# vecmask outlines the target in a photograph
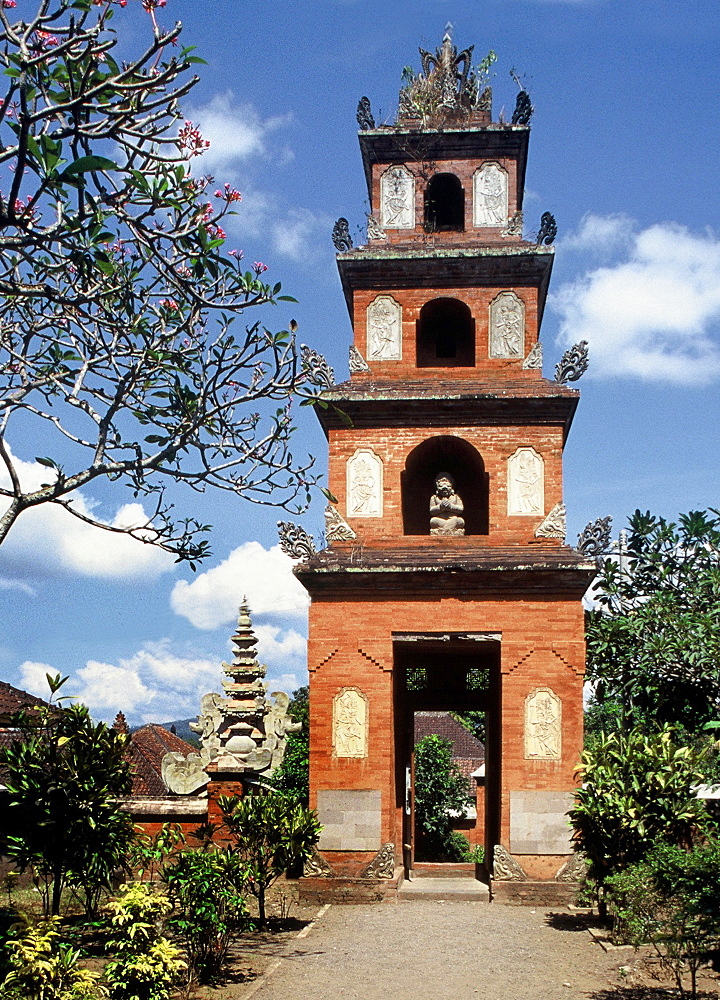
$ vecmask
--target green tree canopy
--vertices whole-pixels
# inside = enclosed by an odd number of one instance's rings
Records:
[[[637,510],[630,520],[626,551],[617,559],[606,559],[599,580],[597,599],[601,608],[589,614],[587,633],[588,655],[588,680],[595,682],[597,700],[616,699],[624,709],[626,726],[648,719],[678,724],[695,733],[717,715],[720,701],[720,514],[713,510],[680,515],[677,524]]]

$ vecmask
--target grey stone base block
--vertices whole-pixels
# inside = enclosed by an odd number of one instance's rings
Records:
[[[510,791],[510,852],[514,855],[565,855],[573,853],[573,846],[571,842],[571,830],[566,813],[574,806],[575,797],[573,791]]]
[[[318,846],[321,851],[379,851],[381,847],[381,794],[379,790],[319,790],[317,798],[317,809],[319,821],[324,826]]]

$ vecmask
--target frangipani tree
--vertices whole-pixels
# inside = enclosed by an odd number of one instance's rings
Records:
[[[243,267],[241,251],[226,250],[225,218],[236,210],[241,194],[192,168],[208,144],[179,108],[195,82],[192,50],[177,46],[182,27],[162,28],[158,11],[167,0],[40,0],[28,19],[26,1],[3,0],[0,10],[0,59],[7,84],[0,105],[0,246],[0,496],[8,501],[0,520],[0,544],[22,512],[45,503],[60,505],[76,517],[109,530],[121,531],[191,561],[208,554],[207,525],[175,515],[164,491],[174,481],[201,492],[209,485],[252,500],[297,510],[307,502],[316,479],[310,459],[296,463],[290,450],[292,397],[307,397],[332,376],[323,360],[308,348],[300,361],[292,331],[270,332],[259,320],[246,324],[245,311],[285,299],[278,283],[266,284],[264,263]],[[101,477],[120,481],[153,506],[144,523],[114,528],[73,504],[73,492]],[[125,62],[118,57],[118,20],[146,17],[147,45]],[[33,442],[36,461],[47,468],[47,481],[37,488],[24,488],[12,447]]]

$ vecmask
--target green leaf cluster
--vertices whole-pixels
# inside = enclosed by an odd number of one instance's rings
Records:
[[[452,831],[453,815],[462,814],[470,797],[469,782],[460,772],[452,757],[452,741],[434,734],[420,739],[415,748],[415,821],[419,836],[418,851],[424,861],[464,861],[469,850],[466,838],[462,837],[465,846],[457,838]]]
[[[99,982],[100,975],[78,966],[79,952],[60,940],[59,919],[54,917],[36,924],[20,923],[15,930],[15,936],[6,943],[10,969],[2,984],[2,996],[8,1000],[86,1000],[99,1000],[108,996],[108,992]]]
[[[226,823],[234,838],[236,852],[248,865],[248,888],[257,898],[259,914],[259,926],[264,927],[266,922],[265,899],[267,890],[279,876],[309,858],[319,839],[321,828],[316,813],[290,797],[275,791],[265,792],[257,791],[240,799],[236,797],[221,797],[219,801]]]
[[[299,730],[288,734],[286,747],[282,762],[272,776],[272,783],[275,788],[298,799],[306,807],[309,800],[309,690],[306,685],[294,691],[287,714],[302,726]]]

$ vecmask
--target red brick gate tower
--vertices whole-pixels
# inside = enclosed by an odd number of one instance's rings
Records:
[[[435,56],[423,53],[423,73],[403,91],[396,125],[375,127],[365,98],[359,107],[360,143],[371,205],[367,245],[338,253],[338,265],[354,331],[350,380],[324,393],[327,406],[316,411],[329,440],[329,488],[339,501],[328,517],[328,547],[295,570],[312,597],[309,639],[311,730],[311,801],[324,825],[317,870],[346,876],[391,874],[395,864],[412,865],[412,828],[407,787],[415,710],[475,709],[486,712],[487,738],[485,841],[497,878],[553,879],[571,852],[566,821],[582,737],[583,613],[580,601],[594,566],[563,542],[562,453],[579,396],[575,390],[543,378],[539,332],[553,260],[553,247],[522,237],[522,202],[531,109],[522,94],[512,124],[492,122],[489,90],[479,95],[466,52],[458,55],[447,35]]]

